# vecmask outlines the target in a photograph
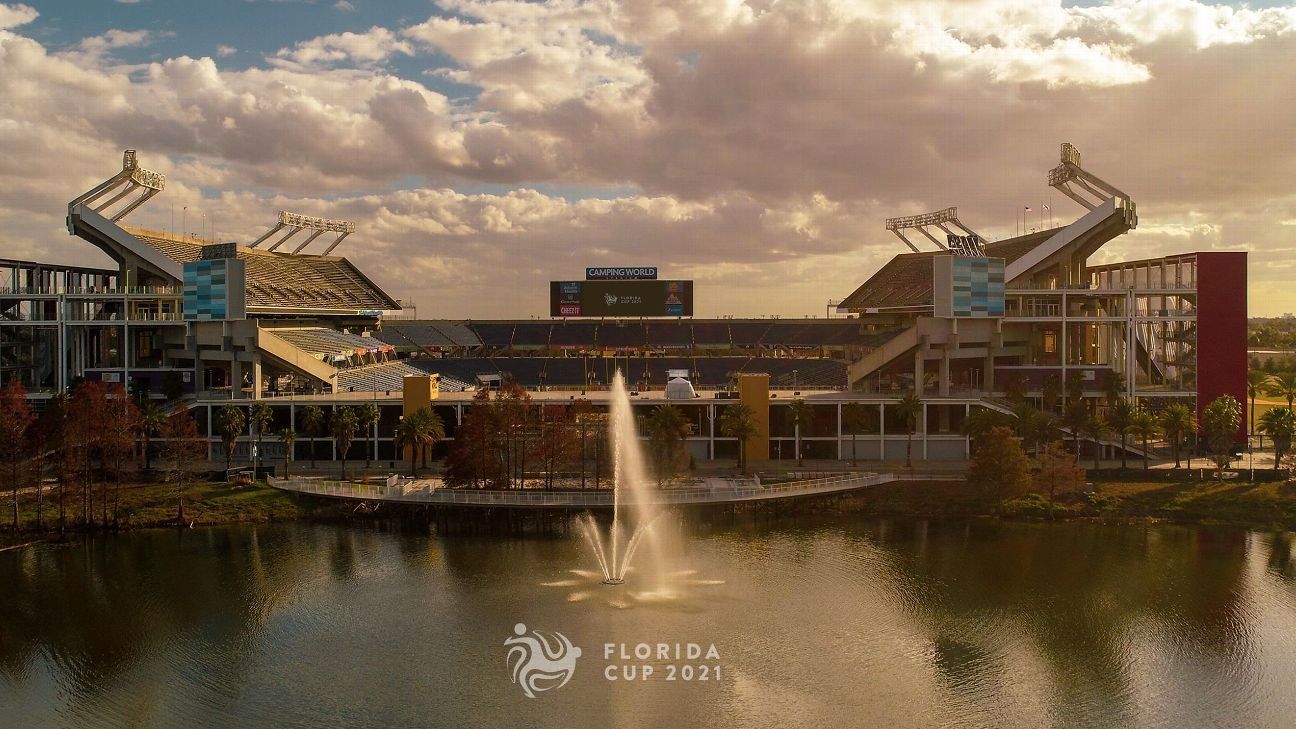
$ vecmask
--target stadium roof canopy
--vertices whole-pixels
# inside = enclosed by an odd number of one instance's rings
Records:
[[[933,303],[932,258],[950,254],[944,251],[899,254],[893,258],[839,304],[840,309],[859,311],[867,309],[909,308],[928,307]],[[1030,252],[1062,228],[1055,228],[985,244],[985,256],[1003,258],[1008,265]]]
[[[240,246],[236,249],[238,257],[246,262],[246,297],[249,310],[263,313],[331,310],[352,312],[367,310],[396,310],[402,307],[344,257],[280,253]],[[180,237],[167,233],[123,225],[126,231],[175,262],[181,264],[201,259],[203,246],[212,242]]]

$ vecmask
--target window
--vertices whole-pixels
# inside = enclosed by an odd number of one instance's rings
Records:
[[[1044,353],[1048,354],[1052,354],[1056,352],[1056,333],[1053,331],[1044,331],[1042,340]]]

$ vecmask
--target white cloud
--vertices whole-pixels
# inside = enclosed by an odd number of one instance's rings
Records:
[[[1012,233],[1010,210],[1049,200],[1059,221],[1080,212],[1043,185],[1061,140],[1079,144],[1087,166],[1139,200],[1142,227],[1102,252],[1109,258],[1246,244],[1258,283],[1275,282],[1296,200],[1282,192],[1296,173],[1296,153],[1286,139],[1296,123],[1296,90],[1284,74],[1296,50],[1290,10],[1228,9],[1182,0],[1151,6],[1122,0],[1083,10],[1045,1],[741,3],[729,2],[455,0],[442,5],[451,14],[411,25],[321,36],[272,54],[269,67],[231,70],[221,58],[176,57],[142,65],[120,66],[111,51],[150,42],[144,31],[112,31],[60,53],[14,31],[0,30],[0,185],[11,192],[0,204],[6,255],[79,260],[87,247],[61,233],[62,206],[112,172],[125,146],[139,147],[144,163],[170,175],[169,189],[138,220],[167,228],[171,204],[204,210],[222,233],[246,242],[261,233],[279,208],[358,220],[362,229],[344,249],[397,296],[415,295],[424,314],[498,316],[543,312],[546,277],[576,275],[582,266],[644,258],[699,281],[699,309],[710,314],[818,313],[825,298],[843,296],[900,247],[882,229],[883,217],[959,204],[962,220],[992,238]],[[458,99],[431,90],[426,76],[401,79],[386,62],[398,55],[453,65],[431,71],[474,90]],[[0,5],[0,27],[19,28],[37,15],[29,7]],[[1280,311],[1296,309],[1291,287],[1257,285]],[[573,201],[545,191],[616,191]],[[513,192],[467,195],[452,190],[465,184]],[[198,195],[198,188],[230,191],[214,201]]]
[[[0,4],[0,30],[18,27],[30,23],[36,19],[39,14],[36,10],[29,6],[21,4],[12,5],[8,4]]]
[[[238,49],[232,46],[226,45],[218,45],[216,49],[216,56],[222,58],[233,55],[238,52]]]

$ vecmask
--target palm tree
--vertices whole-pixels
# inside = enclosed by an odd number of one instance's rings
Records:
[[[315,450],[315,439],[323,433],[325,422],[325,416],[323,410],[317,406],[311,405],[305,407],[300,418],[300,424],[302,429],[311,440],[309,448],[312,471],[316,466]]]
[[[843,426],[851,434],[851,467],[857,466],[857,436],[859,432],[868,427],[872,414],[872,409],[859,402],[849,402],[843,406],[842,411]]]
[[[217,411],[215,422],[217,431],[221,438],[224,449],[227,472],[231,467],[232,456],[237,444],[237,439],[243,432],[246,425],[246,419],[242,409],[233,405],[225,405]]]
[[[1080,426],[1080,430],[1086,438],[1091,439],[1094,443],[1094,469],[1098,470],[1100,466],[1101,441],[1109,432],[1109,425],[1103,420],[1095,416],[1088,416]]]
[[[1143,467],[1145,471],[1149,468],[1148,457],[1148,442],[1157,435],[1160,429],[1157,419],[1151,412],[1139,408],[1133,415],[1127,427],[1128,431],[1140,439],[1143,451]]]
[[[1282,397],[1286,399],[1288,409],[1292,409],[1294,400],[1296,400],[1296,372],[1287,372],[1273,375],[1269,386],[1268,393],[1277,396]]]
[[[794,429],[794,445],[798,468],[803,466],[803,456],[801,444],[801,432],[803,426],[808,425],[810,418],[810,409],[804,399],[797,398],[789,402],[787,410],[787,416]]]
[[[1189,407],[1181,403],[1177,403],[1168,406],[1160,412],[1159,421],[1161,429],[1171,444],[1175,460],[1175,469],[1181,468],[1181,448],[1183,439],[1185,435],[1196,431],[1197,425],[1195,415]]]
[[[1255,409],[1257,397],[1261,394],[1267,394],[1273,386],[1273,376],[1259,369],[1249,369],[1248,374],[1248,396],[1250,400],[1250,426],[1249,433],[1256,433],[1256,424]]]
[[[140,410],[138,425],[143,441],[143,451],[144,469],[148,471],[151,467],[150,456],[150,446],[152,437],[160,434],[167,424],[168,416],[159,405],[151,401],[145,401]]]
[[[735,437],[738,441],[738,463],[741,473],[746,474],[747,461],[746,456],[746,446],[747,440],[757,434],[757,425],[754,413],[748,405],[738,402],[726,406],[719,420],[719,425],[721,433],[729,437]]]
[[[1084,402],[1073,402],[1066,407],[1061,420],[1062,424],[1072,432],[1073,447],[1079,460],[1080,454],[1080,441],[1081,433],[1086,423],[1092,418]]]
[[[256,433],[256,469],[259,470],[262,462],[263,444],[263,434],[273,421],[273,412],[269,405],[263,402],[257,402],[251,406],[249,413],[251,423]]]
[[[1124,375],[1119,372],[1113,371],[1108,373],[1103,382],[1103,389],[1108,405],[1114,405],[1118,399],[1123,395],[1126,389],[1126,383]]]
[[[346,469],[347,454],[351,446],[353,439],[359,428],[359,421],[355,409],[349,406],[343,406],[334,412],[331,426],[332,434],[337,451],[341,459],[342,480],[346,480],[347,476]]]
[[[918,420],[924,411],[922,400],[911,390],[894,406],[895,415],[906,429],[906,467],[912,469],[912,439]]]
[[[284,476],[286,480],[289,476],[289,465],[292,459],[292,453],[294,444],[298,434],[291,428],[284,428],[278,431],[277,437],[283,446]]]
[[[395,446],[402,450],[408,448],[410,454],[411,476],[417,475],[418,454],[420,450],[434,445],[445,437],[444,421],[435,412],[425,407],[401,419],[397,424],[395,431]]]
[[[1271,408],[1262,415],[1260,421],[1260,430],[1271,437],[1275,453],[1274,470],[1277,471],[1280,467],[1282,455],[1290,449],[1292,437],[1296,435],[1296,413],[1289,409],[1277,408]]]
[[[1136,412],[1133,404],[1124,398],[1118,397],[1111,406],[1107,414],[1107,424],[1110,425],[1112,431],[1120,435],[1121,445],[1121,470],[1127,469],[1127,455],[1126,451],[1129,429]]]
[[[652,446],[659,485],[673,467],[673,462],[683,442],[692,432],[691,424],[679,409],[671,405],[662,405],[654,409],[645,424]]]
[[[380,418],[380,412],[378,406],[370,401],[357,407],[356,412],[360,429],[365,435],[366,445],[365,449],[366,459],[366,470],[370,467],[373,454],[372,450],[373,439],[377,435],[373,432]]]

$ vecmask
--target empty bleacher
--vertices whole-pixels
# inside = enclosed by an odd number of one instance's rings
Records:
[[[246,263],[246,304],[251,309],[277,310],[281,309],[338,311],[377,310],[396,310],[400,306],[376,286],[344,257],[281,253],[238,246],[236,255]],[[184,238],[158,231],[126,226],[125,230],[177,263],[197,261],[201,257],[203,246],[211,241]]]
[[[609,349],[633,349],[640,350],[649,345],[644,323],[636,321],[605,321],[600,323],[597,334],[597,343],[600,348]]]
[[[429,374],[432,370],[424,366],[427,360],[401,360],[382,364],[351,368],[341,371],[338,376],[337,385],[338,390],[343,392],[356,391],[382,391],[395,392],[403,389],[403,381],[406,376],[420,376]],[[442,374],[439,378],[439,387],[443,392],[459,392],[470,388],[470,384],[451,376]]]
[[[370,359],[369,355],[377,355],[389,353],[395,348],[391,345],[373,337],[357,335],[326,328],[308,327],[310,328],[277,328],[268,330],[286,342],[318,359],[331,363],[344,361],[350,364],[358,364]]]

